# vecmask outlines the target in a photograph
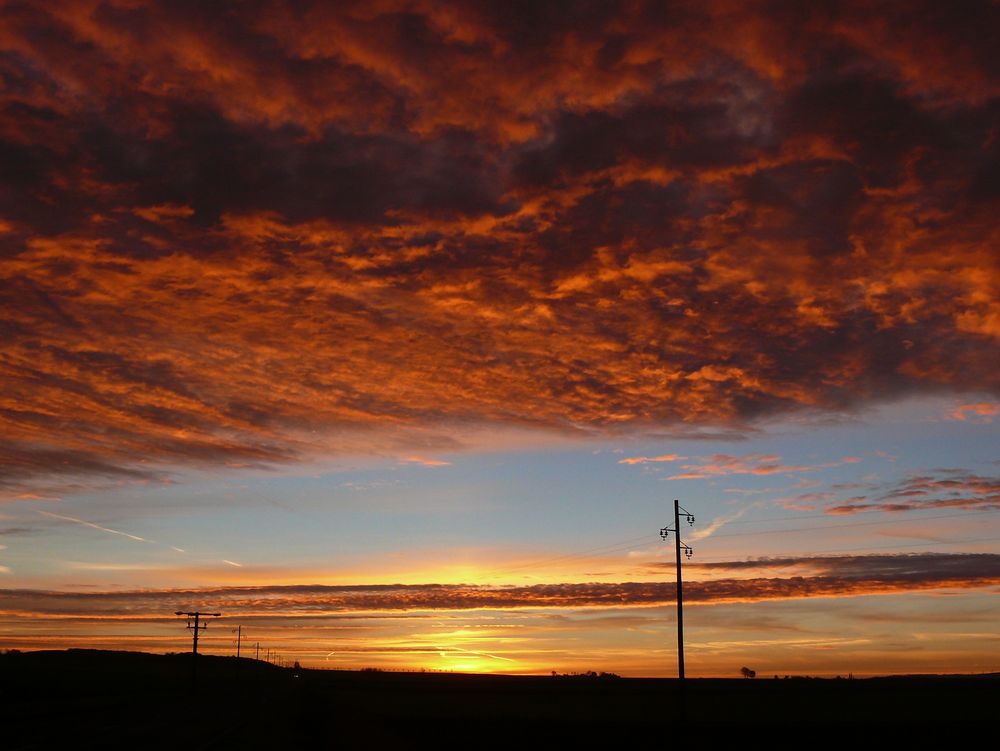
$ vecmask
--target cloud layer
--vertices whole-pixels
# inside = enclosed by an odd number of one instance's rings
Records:
[[[0,590],[0,611],[3,615],[33,618],[89,617],[106,618],[161,618],[174,611],[201,608],[226,611],[227,615],[305,617],[364,612],[485,609],[500,608],[571,608],[656,605],[673,602],[675,588],[671,583],[626,582],[622,583],[564,583],[521,586],[442,585],[438,584],[327,586],[315,585],[212,588],[208,589],[86,593],[20,590]],[[737,578],[685,582],[685,601],[711,603],[795,598],[848,596],[950,588],[980,588],[1000,583],[1000,555],[992,554],[925,554],[781,558],[696,564],[698,570],[709,572],[723,571],[745,575]],[[761,576],[777,569],[785,571],[785,576]],[[652,563],[653,570],[673,565]]]
[[[997,223],[1000,101],[994,40],[981,31],[1000,25],[995,3],[805,6],[793,3],[476,4],[250,2],[236,10],[211,4],[77,1],[51,5],[0,3],[0,333],[0,489],[9,494],[71,488],[84,476],[112,483],[157,481],[161,464],[266,464],[323,452],[379,449],[413,453],[449,444],[432,428],[450,424],[488,423],[590,432],[690,423],[732,424],[799,409],[843,409],[919,390],[1000,391],[1000,262]]]

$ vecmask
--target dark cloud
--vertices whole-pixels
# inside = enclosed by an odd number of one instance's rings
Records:
[[[777,556],[737,561],[727,561],[703,563],[690,563],[689,567],[702,571],[756,571],[780,569],[808,568],[814,576],[833,576],[848,579],[854,578],[864,580],[924,581],[958,579],[969,577],[975,578],[981,573],[986,579],[997,575],[1000,564],[1000,556],[993,554],[952,554],[915,553],[905,554],[842,556],[799,556],[787,557]]]
[[[97,455],[88,452],[20,445],[0,441],[0,488],[17,488],[25,478],[38,474],[55,475],[100,475],[112,477],[125,477],[135,479],[151,479],[151,474],[104,461]]]
[[[37,528],[27,527],[6,527],[4,528],[0,528],[0,536],[31,534],[35,532]]]
[[[174,462],[267,463],[321,453],[401,445],[406,428],[496,422],[586,433],[629,430],[743,433],[755,419],[802,410],[850,409],[912,393],[945,390],[1000,391],[995,361],[1000,349],[1000,264],[995,252],[998,85],[994,3],[817,6],[792,3],[477,4],[249,3],[233,8],[201,3],[117,4],[79,0],[55,5],[0,3],[0,335],[0,414],[10,461],[5,488],[28,491],[48,475],[127,475]]]
[[[709,85],[703,81],[693,80],[656,92],[654,101],[637,103],[621,111],[559,112],[548,127],[540,145],[528,144],[514,167],[520,187],[550,189],[582,176],[600,172],[621,164],[636,163],[684,171],[752,163],[760,154],[767,137],[753,129],[743,133],[740,115],[766,117],[765,113],[735,113],[744,92],[735,85],[730,87]]]

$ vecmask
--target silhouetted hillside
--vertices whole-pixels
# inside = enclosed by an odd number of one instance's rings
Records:
[[[687,682],[687,722],[678,726],[676,680],[535,676],[527,677],[452,674],[291,670],[243,658],[199,656],[197,686],[192,683],[191,654],[164,655],[86,650],[0,654],[0,687],[3,693],[4,748],[37,749],[69,744],[76,748],[407,748],[419,743],[493,748],[532,742],[559,747],[665,741],[680,726],[691,737],[739,737],[760,739],[775,747],[799,745],[816,732],[848,730],[931,737],[985,723],[1000,697],[1000,676],[915,676],[854,680],[792,679],[694,679]]]

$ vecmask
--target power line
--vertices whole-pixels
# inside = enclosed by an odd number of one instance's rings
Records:
[[[814,550],[788,553],[781,555],[796,556],[802,556],[815,555],[820,553],[859,552],[884,549],[918,547],[934,545],[970,544],[982,542],[1000,541],[1000,538],[977,538],[966,540],[936,541],[927,541],[918,543],[880,546],[867,546],[855,548],[839,549]],[[699,562],[716,562],[733,560],[733,555],[703,559]],[[626,544],[610,550],[604,551],[609,553],[628,549],[631,545]],[[492,575],[507,573],[509,569],[490,571]],[[525,568],[541,564],[525,564],[517,568]],[[574,556],[570,554],[562,558],[568,559]],[[641,538],[647,540],[651,539],[648,535]],[[838,525],[842,527],[855,525]],[[756,534],[771,534],[769,533],[752,533]],[[779,532],[784,530],[775,530]],[[579,557],[587,557],[583,555]]]
[[[537,567],[548,563],[581,557],[600,552],[611,552],[624,546],[629,546],[634,543],[650,539],[650,535],[641,535],[629,538],[602,546],[521,564],[515,565],[501,569],[494,569],[491,573],[506,573],[524,569]]]
[[[931,521],[942,519],[975,516],[984,514],[997,513],[1000,509],[976,512],[946,514],[927,517],[892,520],[886,520],[825,525],[787,529],[768,530],[757,532],[727,533],[710,536],[714,538],[726,538],[730,537],[767,535],[772,536],[776,533],[793,533],[809,531],[819,531],[835,529],[896,524]]]
[[[979,538],[959,540],[949,540],[923,541],[918,543],[878,546],[867,546],[852,548],[829,549],[802,551],[794,551],[780,554],[779,558],[807,557],[828,554],[856,552],[865,552],[873,550],[880,550],[948,545],[969,544],[1000,541],[1000,536],[990,538]],[[705,563],[724,562],[731,561],[733,556],[727,556],[707,559],[701,562]],[[767,559],[761,559],[760,563],[768,563]]]
[[[781,517],[774,517],[763,519],[740,519],[727,522],[727,526],[750,524],[769,524],[773,522],[790,521],[799,521],[813,519],[828,519],[836,515],[828,513],[821,514],[805,514]],[[994,513],[1000,510],[999,508],[973,512],[965,512],[958,514],[954,514],[955,516],[979,514],[984,513]],[[895,513],[893,512],[881,512],[884,513]]]
[[[750,532],[715,534],[711,535],[711,539],[734,537],[791,534],[800,532],[909,523],[954,518],[963,518],[998,513],[999,509],[974,512],[943,514],[926,517],[861,522],[788,529],[780,529]],[[609,554],[629,549],[635,542],[652,541],[649,535],[641,535],[633,538],[628,538],[602,546],[506,567],[491,570],[487,575],[493,577],[532,568],[538,568],[551,563],[564,562],[587,557],[596,553]],[[773,521],[796,520],[811,518],[830,518],[826,514],[803,517],[787,517],[765,520],[752,520],[728,522],[727,524],[757,523],[768,523]]]

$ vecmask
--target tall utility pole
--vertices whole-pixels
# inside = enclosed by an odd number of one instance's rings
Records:
[[[689,525],[694,525],[695,517],[679,505],[679,501],[674,499],[674,527],[663,527],[660,531],[661,538],[666,540],[670,533],[674,533],[675,543],[676,569],[677,636],[678,654],[679,702],[681,717],[684,713],[684,686],[685,674],[683,628],[682,559],[681,554],[682,548],[687,558],[693,556],[693,549],[681,541],[680,530],[680,521],[681,513],[685,516]]]
[[[203,630],[207,628],[207,623],[200,623],[202,617],[220,617],[221,613],[205,613],[197,611],[193,612],[188,612],[178,611],[174,614],[179,616],[183,615],[189,618],[187,628],[192,630],[193,642],[193,655],[197,656],[197,651],[199,635],[199,631]],[[194,618],[194,624],[191,623],[190,618]]]
[[[237,638],[236,643],[237,647],[237,651],[236,655],[239,660],[240,656],[242,638],[241,629],[241,625],[238,625],[237,630],[236,628]]]
[[[187,628],[192,630],[193,641],[192,660],[192,682],[196,681],[199,632],[207,628],[207,623],[201,623],[202,617],[220,617],[221,613],[205,613],[198,611],[190,612],[176,611],[175,615],[188,617],[188,621]],[[191,618],[195,619],[192,625]]]
[[[259,661],[259,642],[256,642],[255,645],[256,654],[255,655],[255,660]]]

